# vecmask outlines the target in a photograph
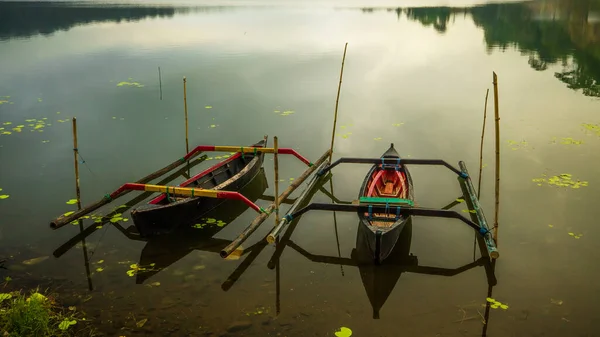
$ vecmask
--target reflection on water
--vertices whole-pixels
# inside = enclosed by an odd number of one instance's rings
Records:
[[[445,33],[455,17],[470,15],[476,25],[484,30],[485,41],[490,51],[494,49],[505,50],[512,46],[529,55],[529,63],[532,68],[539,71],[547,70],[550,65],[559,64],[563,69],[555,73],[555,77],[566,84],[570,89],[579,90],[586,96],[600,97],[600,22],[594,19],[600,9],[600,4],[593,0],[542,0],[533,2],[502,4],[492,4],[467,8],[437,7],[409,8],[395,8],[398,19],[403,13],[408,19],[418,21],[423,25],[432,27],[441,34]],[[374,10],[366,8],[362,12],[369,12]]]

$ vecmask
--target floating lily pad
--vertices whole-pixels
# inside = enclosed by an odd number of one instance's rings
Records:
[[[69,327],[76,324],[78,322],[75,320],[70,320],[66,318],[59,324],[59,329],[64,330],[62,331],[69,329]]]
[[[118,87],[127,86],[140,88],[144,87],[144,85],[138,82],[136,82],[122,81],[117,84]]]
[[[348,337],[352,336],[352,330],[346,327],[341,327],[340,330],[335,332],[335,336],[338,337]]]
[[[568,187],[576,189],[588,186],[588,181],[573,180],[571,174],[564,173],[559,175],[546,178],[545,174],[540,178],[535,178],[531,180],[539,186],[542,186],[545,182],[549,185],[560,187]]]

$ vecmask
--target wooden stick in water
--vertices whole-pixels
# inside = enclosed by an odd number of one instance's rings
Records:
[[[162,99],[162,85],[161,72],[160,67],[158,67],[159,81],[160,98],[161,101]]]
[[[477,198],[480,198],[481,183],[482,177],[482,165],[483,148],[484,140],[485,128],[487,112],[487,106],[489,90],[488,88],[486,91],[484,113],[482,131],[481,139],[480,152],[479,172]]]
[[[496,149],[496,170],[495,174],[496,178],[495,185],[495,214],[493,232],[494,241],[496,242],[496,246],[498,246],[498,228],[499,206],[499,196],[500,174],[500,133],[499,126],[500,116],[499,118],[498,85],[497,76],[495,72],[493,72],[494,101],[495,115],[495,127]]]
[[[186,153],[190,152],[189,151],[188,132],[188,118],[187,105],[186,86],[186,77],[183,77],[184,102],[185,118],[185,125],[186,149]]]
[[[336,101],[334,116],[334,119],[332,135],[330,150],[329,161],[331,164],[332,159],[334,143],[335,136],[336,130],[337,116],[339,101],[340,92],[341,88],[343,73],[344,66],[346,53],[348,43],[345,44],[345,45],[343,57],[342,62],[339,82]]]
[[[278,166],[278,137],[276,136],[275,135],[273,139],[274,143],[274,162],[275,192],[275,196],[279,196],[279,190],[278,185],[279,181]],[[279,198],[275,198],[275,226],[277,226],[279,218]]]
[[[76,117],[72,117],[73,137],[73,142],[74,160],[75,174],[76,186],[76,190],[77,202],[79,209],[81,209],[80,186],[78,158],[78,151],[77,128],[77,124]]]

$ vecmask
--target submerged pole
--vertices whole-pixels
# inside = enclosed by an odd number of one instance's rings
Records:
[[[162,87],[161,70],[159,65],[158,69],[159,81],[160,98],[161,101],[162,99]]]
[[[339,101],[339,99],[341,88],[343,73],[344,66],[347,47],[348,43],[346,43],[345,46],[344,51],[341,68],[337,94],[335,109],[334,115],[334,119],[332,135],[330,150],[329,161],[330,163],[332,160],[334,142],[336,130],[337,116]]]
[[[187,105],[186,86],[186,78],[184,75],[183,80],[184,102],[185,122],[185,131],[186,149],[186,153],[190,152],[189,151],[188,132],[188,116]]]
[[[80,189],[79,169],[78,156],[78,150],[77,127],[77,122],[76,117],[72,117],[73,137],[73,142],[74,160],[76,191],[77,200],[79,208],[81,208]]]
[[[489,91],[487,88],[486,92],[484,110],[483,122],[481,139],[480,150],[479,172],[478,183],[478,188],[477,197],[480,198],[481,184],[483,163],[482,165],[483,152],[484,138],[486,121],[487,111],[487,106]]]
[[[496,147],[496,151],[495,188],[495,213],[493,231],[493,236],[497,247],[498,243],[498,228],[499,206],[500,165],[500,136],[499,123],[500,119],[499,114],[499,110],[498,85],[497,76],[495,72],[493,72],[494,101],[495,117],[495,131]]]
[[[274,172],[275,182],[274,186],[275,192],[275,196],[279,196],[279,177],[278,168],[279,170],[278,163],[278,137],[274,135],[273,141],[274,139]],[[279,199],[275,197],[275,226],[277,225],[279,217]]]

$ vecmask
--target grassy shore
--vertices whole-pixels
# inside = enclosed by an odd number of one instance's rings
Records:
[[[58,305],[53,295],[38,290],[27,292],[17,291],[0,293],[0,335],[13,337],[72,336],[93,336],[94,334],[86,320],[74,307],[64,308]]]

